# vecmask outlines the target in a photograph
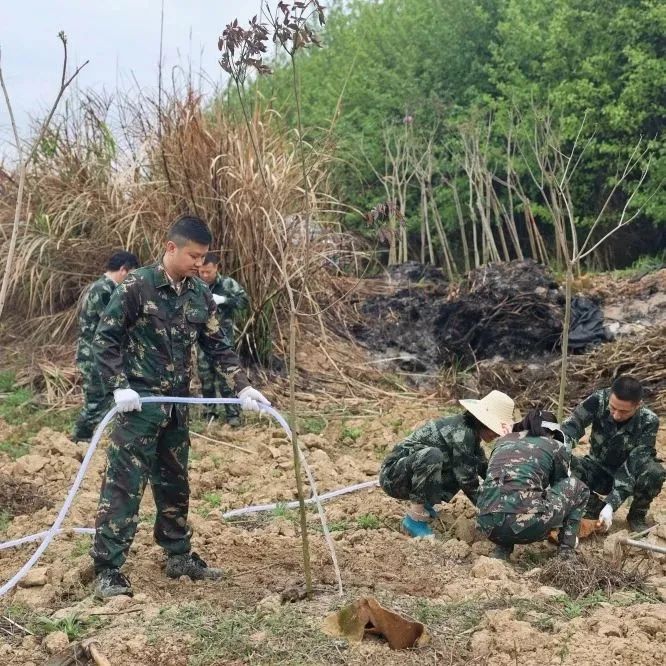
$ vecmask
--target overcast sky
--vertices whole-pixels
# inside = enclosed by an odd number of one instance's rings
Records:
[[[124,90],[132,85],[132,74],[143,88],[156,87],[159,52],[161,0],[0,0],[0,37],[1,63],[15,114],[21,128],[26,129],[28,115],[38,115],[47,109],[58,88],[61,64],[61,46],[56,34],[63,29],[67,35],[71,66],[90,61],[78,78],[78,87],[113,92],[118,86]],[[165,0],[163,61],[168,71],[174,65],[192,63],[193,69],[203,69],[213,80],[221,80],[221,71],[217,62],[217,39],[225,25],[236,17],[243,24],[259,11],[260,0]],[[3,98],[0,102],[0,156],[8,154],[9,122]]]

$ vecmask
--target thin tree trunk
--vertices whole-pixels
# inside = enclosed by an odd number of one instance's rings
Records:
[[[429,221],[428,206],[426,187],[425,183],[421,182],[421,201],[423,220],[423,224],[425,229],[427,241],[429,258],[432,266],[436,265],[435,255],[433,247],[432,239]]]
[[[567,265],[565,288],[565,311],[562,336],[562,345],[561,352],[562,356],[561,363],[560,381],[557,418],[561,424],[564,414],[564,410],[566,387],[566,381],[568,365],[568,350],[569,330],[571,318],[571,308],[573,277],[572,263],[568,260]]]
[[[470,254],[466,234],[465,223],[457,187],[453,179],[451,182],[451,189],[453,194],[454,202],[458,219],[464,263],[466,273],[469,273],[471,269],[470,262]]]

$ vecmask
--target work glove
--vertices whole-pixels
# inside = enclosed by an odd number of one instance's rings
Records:
[[[238,392],[238,397],[241,402],[240,404],[242,409],[252,411],[261,411],[260,406],[266,406],[270,407],[271,403],[257,390],[249,386]]]
[[[227,298],[228,297],[215,294],[212,294],[212,297],[216,305],[221,305],[227,302]]]
[[[612,524],[613,514],[613,509],[610,504],[606,504],[601,511],[599,515],[599,518],[597,523],[599,527],[602,527],[605,532],[608,532]]]
[[[139,394],[131,388],[125,389],[117,389],[113,392],[115,403],[119,412],[141,411],[141,403]]]

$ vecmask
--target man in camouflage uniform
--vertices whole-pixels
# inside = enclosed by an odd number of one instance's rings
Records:
[[[460,415],[440,418],[427,423],[396,445],[381,466],[379,481],[382,488],[389,496],[402,500],[410,500],[412,504],[402,522],[402,529],[407,535],[417,538],[435,538],[428,521],[437,516],[433,505],[443,502],[449,502],[461,489],[475,505],[479,487],[479,476],[485,475],[487,462],[481,441],[489,442],[512,427],[514,403],[510,397],[498,391],[493,391],[481,400],[460,400],[467,413]]]
[[[234,327],[234,317],[248,306],[247,294],[240,284],[230,277],[224,277],[217,272],[217,257],[215,253],[208,253],[204,259],[203,265],[199,271],[199,276],[209,287],[217,308],[217,313],[221,328],[232,346],[235,342]],[[219,395],[226,398],[235,396],[224,375],[220,373],[212,359],[205,354],[200,345],[197,349],[198,373],[202,388],[202,396],[215,398],[219,386]],[[227,423],[232,427],[240,427],[240,407],[234,404],[224,405]],[[211,406],[203,413],[207,419],[216,415],[215,406]]]
[[[139,262],[134,254],[123,250],[115,253],[108,259],[106,273],[87,288],[83,296],[79,313],[79,337],[76,356],[76,365],[82,377],[84,404],[77,420],[71,437],[74,442],[90,440],[96,427],[110,407],[110,402],[106,395],[94,361],[92,345],[95,331],[102,313],[109,301],[113,291],[127,276],[131,270],[138,268]]]
[[[480,492],[477,505],[479,512],[477,523],[480,530],[496,545],[495,556],[501,559],[508,559],[515,544],[524,544],[544,540],[551,530],[559,528],[559,550],[561,555],[569,555],[575,550],[582,517],[589,497],[589,490],[581,481],[569,475],[571,451],[551,414],[535,410],[528,413],[524,420],[514,428],[515,432],[498,439],[490,457],[487,473]]]
[[[197,217],[183,217],[175,223],[169,234],[165,253],[160,263],[135,270],[114,292],[98,324],[93,345],[102,380],[113,396],[119,412],[112,432],[96,520],[96,533],[91,551],[97,576],[95,594],[100,598],[133,593],[129,581],[119,570],[126,558],[137,528],[139,507],[146,483],[150,482],[156,507],[154,538],[167,553],[166,576],[176,579],[185,574],[193,579],[220,579],[223,571],[209,567],[191,548],[188,523],[189,488],[187,470],[189,446],[188,413],[186,405],[141,404],[140,396],[189,396],[192,346],[198,342],[220,368],[231,374],[243,408],[257,410],[270,404],[262,394],[248,385],[248,380],[239,367],[237,356],[220,329],[212,294],[197,275],[212,238],[206,224]]]
[[[573,457],[571,465],[573,475],[585,482],[592,492],[586,510],[586,518],[598,518],[600,523],[607,531],[612,523],[613,514],[629,496],[634,496],[627,518],[631,531],[641,531],[646,529],[647,512],[652,501],[660,492],[666,478],[666,468],[657,460],[656,447],[656,437],[659,426],[659,420],[655,413],[642,405],[642,387],[639,381],[629,376],[619,376],[610,388],[595,392],[579,405],[562,426],[562,431],[576,442],[582,437],[587,426],[592,425],[589,453],[582,457]]]

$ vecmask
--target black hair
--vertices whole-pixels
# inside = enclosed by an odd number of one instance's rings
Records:
[[[537,408],[528,411],[523,420],[513,425],[513,432],[520,432],[527,430],[529,436],[550,436],[550,432],[542,427],[542,421],[556,422],[556,416],[550,412]]]
[[[216,265],[217,267],[218,261],[218,253],[214,252],[208,252],[205,256],[203,260],[203,265],[206,265],[212,263]]]
[[[465,411],[463,415],[463,421],[466,427],[474,430],[478,433],[482,429],[487,427],[469,411]]]
[[[140,265],[138,258],[133,253],[123,250],[113,253],[107,262],[106,269],[108,271],[117,271],[123,268],[129,270],[137,269]]]
[[[172,226],[168,234],[168,240],[174,242],[178,247],[182,247],[186,242],[192,242],[200,245],[209,246],[212,240],[212,235],[205,221],[198,217],[186,215],[179,218]]]
[[[634,403],[639,403],[643,397],[643,388],[641,383],[635,378],[627,375],[623,375],[616,378],[613,382],[611,389],[612,394],[616,396],[620,400],[626,401]]]

